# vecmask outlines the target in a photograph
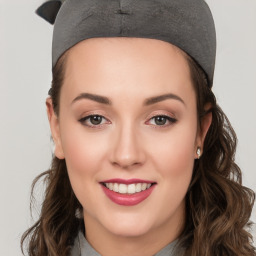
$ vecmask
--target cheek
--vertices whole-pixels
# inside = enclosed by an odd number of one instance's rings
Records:
[[[191,180],[193,170],[194,162],[194,147],[190,145],[188,141],[184,143],[180,141],[177,143],[174,141],[169,143],[169,145],[165,147],[165,151],[157,155],[157,159],[155,161],[156,168],[158,169],[162,179],[165,185],[164,188],[166,191],[171,192],[166,194],[166,197],[171,199],[173,202],[177,200],[178,201],[182,200],[186,193]]]
[[[192,125],[190,126],[180,127],[176,127],[167,134],[160,136],[152,137],[149,147],[151,150],[152,159],[154,159],[156,165],[159,165],[161,170],[167,175],[171,173],[175,175],[179,176],[183,174],[183,172],[191,171],[193,169],[194,157],[195,153],[196,129],[196,125]]]
[[[81,124],[77,122],[72,122],[64,120],[62,124],[61,135],[62,146],[65,157],[67,164],[71,166],[72,171],[77,172],[81,172],[85,174],[89,172],[94,172],[96,166],[100,164],[106,150],[107,141],[104,132],[91,132]]]
[[[166,134],[160,136],[156,136],[151,139],[151,143],[147,146],[151,149],[150,152],[151,158],[153,162],[154,168],[158,171],[163,187],[162,186],[163,197],[167,200],[165,201],[172,202],[175,206],[179,205],[184,198],[187,192],[191,179],[194,165],[195,145],[196,138],[197,124],[192,122],[190,125],[178,126],[171,130]]]
[[[105,134],[98,133],[97,135],[86,132],[84,127],[80,125],[75,124],[71,124],[65,123],[61,131],[62,137],[62,145],[65,157],[65,159],[69,176],[72,187],[80,202],[82,202],[89,199],[92,191],[95,191],[94,186],[97,182],[97,175],[102,168],[102,166],[106,157],[106,148],[107,142]],[[81,195],[89,195],[85,197],[81,198],[80,199]]]
[[[150,205],[147,210],[152,212],[152,216],[157,216],[156,226],[165,223],[166,223],[170,220],[180,221],[184,213],[185,202],[184,200],[192,177],[194,162],[194,153],[197,125],[191,121],[189,125],[180,125],[172,128],[166,132],[158,132],[153,136],[143,137],[144,144],[147,151],[149,168],[154,170],[159,184],[156,188],[156,192],[154,195],[154,206]]]

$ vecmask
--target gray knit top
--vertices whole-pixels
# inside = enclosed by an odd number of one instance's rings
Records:
[[[85,238],[82,232],[79,232],[79,233],[76,239],[75,238],[75,242],[71,252],[71,256],[101,256],[98,252],[94,250]],[[184,254],[184,250],[183,249],[178,247],[177,244],[178,240],[175,240],[169,244],[156,254],[153,256],[181,256]]]

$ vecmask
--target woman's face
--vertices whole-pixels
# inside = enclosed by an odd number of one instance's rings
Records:
[[[85,40],[69,50],[67,57],[64,82],[60,93],[60,109],[58,120],[53,113],[50,99],[47,100],[48,111],[52,132],[56,145],[55,153],[58,158],[65,158],[71,184],[75,194],[83,207],[87,236],[96,231],[126,237],[132,237],[150,234],[173,234],[173,238],[178,235],[184,224],[185,205],[184,198],[191,180],[192,173],[197,147],[203,144],[204,133],[198,128],[196,105],[196,97],[191,81],[189,68],[186,59],[180,50],[168,43],[154,39],[120,38],[103,39],[103,38]]]

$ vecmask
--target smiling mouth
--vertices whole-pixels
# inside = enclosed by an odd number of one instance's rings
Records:
[[[107,183],[103,182],[102,185],[108,189],[117,193],[124,194],[132,195],[133,194],[139,193],[148,189],[152,186],[156,184],[157,183],[134,183],[130,184],[114,183]]]
[[[152,193],[157,183],[153,181],[136,179],[127,179],[129,180],[121,179],[109,179],[111,180],[107,180],[100,182],[100,183],[105,194],[110,200],[116,204],[124,206],[134,206],[141,203],[142,202],[148,198]]]

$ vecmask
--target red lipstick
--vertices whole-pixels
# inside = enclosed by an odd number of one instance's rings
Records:
[[[156,182],[148,180],[134,179],[121,179],[117,178],[119,179],[111,179],[102,181],[99,183],[113,183],[126,184],[141,183],[148,183],[153,184],[151,183],[156,183]]]
[[[100,182],[100,183],[105,194],[111,201],[119,205],[128,206],[132,206],[136,205],[140,203],[150,196],[150,195],[154,189],[156,184],[154,181],[135,179],[130,179],[126,180],[120,179],[109,179],[111,180],[107,180]],[[105,183],[110,183],[115,184],[113,183],[121,184],[125,184],[125,185],[141,183],[141,184],[146,183],[151,185],[150,187],[144,190],[130,194],[126,193],[124,194],[117,192],[114,191],[106,187]]]

